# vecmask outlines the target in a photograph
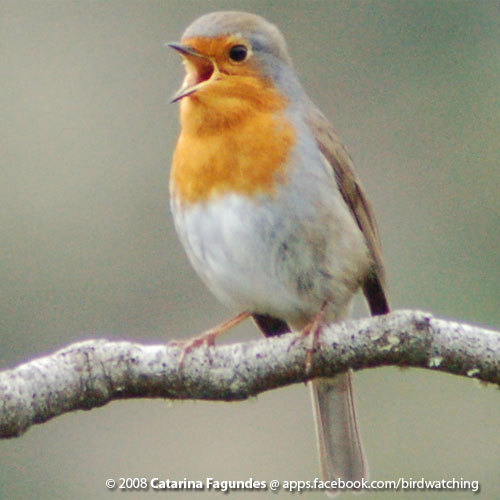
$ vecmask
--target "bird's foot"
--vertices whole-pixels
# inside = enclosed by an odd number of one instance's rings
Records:
[[[176,346],[181,348],[181,352],[179,362],[179,369],[183,369],[186,356],[192,351],[204,345],[208,348],[214,346],[216,338],[220,335],[241,322],[250,316],[250,312],[242,312],[229,320],[215,327],[210,329],[191,339],[187,340],[174,340],[169,342],[169,346]]]

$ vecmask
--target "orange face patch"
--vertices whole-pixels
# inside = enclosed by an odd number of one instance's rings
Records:
[[[197,203],[232,192],[251,196],[261,193],[273,194],[277,183],[286,181],[286,165],[292,148],[296,141],[294,128],[284,114],[288,102],[269,82],[258,75],[256,68],[251,59],[245,64],[235,65],[236,71],[230,74],[225,72],[223,64],[219,63],[220,76],[181,101],[181,132],[173,158],[171,184],[180,200],[185,203]],[[189,43],[202,53],[210,55],[216,61],[226,53],[232,42],[227,43],[227,36],[224,40],[208,39],[211,46]]]
[[[199,53],[204,55],[215,63],[221,72],[227,74],[236,74],[241,76],[248,75],[252,75],[256,76],[256,69],[251,59],[252,51],[250,45],[245,39],[232,35],[227,35],[211,38],[190,38],[182,40],[182,44],[194,49]],[[237,45],[244,45],[248,51],[248,55],[246,59],[240,62],[232,60],[230,56],[230,49]]]

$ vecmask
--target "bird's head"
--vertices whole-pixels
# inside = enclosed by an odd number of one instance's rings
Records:
[[[276,27],[258,15],[239,12],[215,12],[203,16],[192,23],[185,31],[180,42],[167,44],[181,54],[186,70],[186,74],[182,87],[173,97],[173,102],[192,96],[199,98],[212,95],[242,97],[256,89],[275,84],[284,71],[292,66],[284,38]]]

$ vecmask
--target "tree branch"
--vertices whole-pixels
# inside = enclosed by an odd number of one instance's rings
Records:
[[[188,354],[180,370],[179,363],[181,348],[176,345],[157,345],[149,346],[128,342],[112,342],[105,340],[91,340],[73,344],[52,354],[21,365],[14,369],[0,372],[0,438],[20,436],[33,424],[41,423],[61,414],[80,409],[88,410],[118,399],[137,398],[199,399],[232,401],[245,399],[265,391],[322,376],[332,376],[350,368],[355,370],[387,365],[420,367],[475,378],[500,385],[500,333],[472,326],[436,319],[431,314],[415,311],[398,311],[388,315],[329,325],[324,328],[312,357],[310,371],[305,370],[311,340],[291,334],[253,342],[195,349]]]

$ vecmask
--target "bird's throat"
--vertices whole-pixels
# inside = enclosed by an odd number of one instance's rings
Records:
[[[272,195],[276,191],[277,185],[286,181],[290,153],[296,141],[295,130],[285,113],[287,101],[271,87],[257,89],[251,85],[244,86],[240,83],[233,88],[223,85],[213,85],[182,100],[181,107],[181,132],[173,158],[171,177],[171,188],[180,201],[187,204],[206,201],[212,198],[234,193],[252,197],[261,193]]]

